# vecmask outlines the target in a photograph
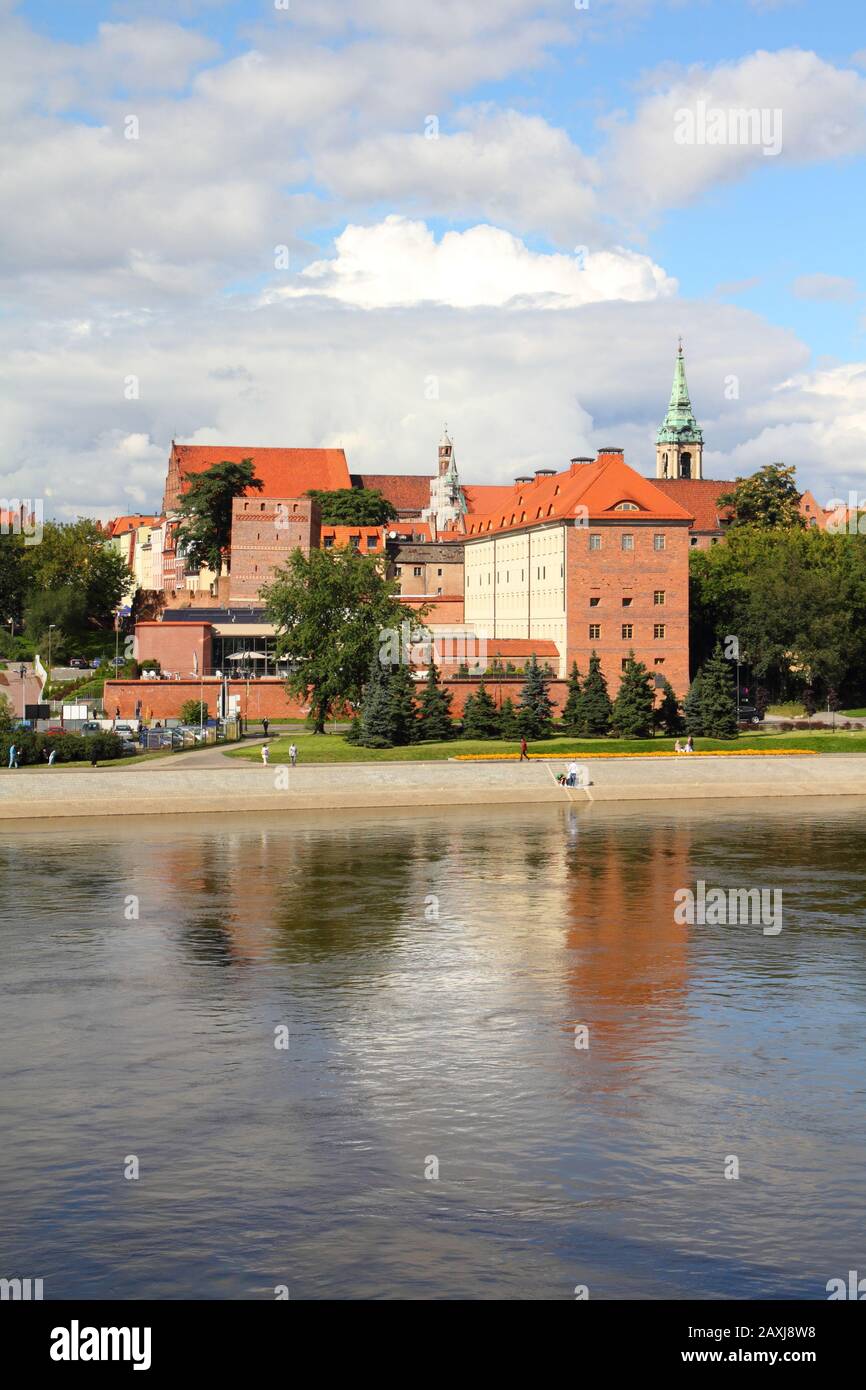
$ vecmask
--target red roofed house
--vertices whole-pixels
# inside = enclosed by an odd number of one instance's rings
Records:
[[[566,676],[574,659],[585,675],[592,650],[598,652],[613,696],[630,650],[658,677],[666,676],[679,696],[685,696],[689,682],[688,581],[690,512],[625,463],[621,449],[607,448],[594,460],[575,459],[566,473],[544,468],[518,478],[490,515],[467,517],[465,542],[464,621],[490,642],[502,638],[544,639],[555,643],[559,654],[559,675]]]

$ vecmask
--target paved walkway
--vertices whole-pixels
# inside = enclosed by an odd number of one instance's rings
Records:
[[[360,765],[261,766],[240,761],[205,766],[192,760],[209,756],[201,752],[180,766],[182,755],[134,768],[86,769],[53,773],[0,772],[0,819],[42,819],[77,816],[160,815],[182,813],[416,808],[464,805],[560,804],[617,801],[747,800],[785,797],[796,805],[824,796],[866,796],[866,757],[854,755],[693,758],[597,759],[584,763],[591,785],[572,789],[559,786],[554,774],[565,767],[564,760],[523,763],[376,763]]]

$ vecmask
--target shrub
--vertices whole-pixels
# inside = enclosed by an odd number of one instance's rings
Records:
[[[209,708],[207,702],[196,699],[190,699],[183,703],[178,713],[181,724],[196,725],[206,722],[209,716]]]

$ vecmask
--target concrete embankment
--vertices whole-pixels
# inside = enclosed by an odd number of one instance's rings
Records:
[[[359,765],[259,766],[226,759],[224,767],[156,764],[129,768],[0,772],[0,820],[42,820],[65,817],[131,816],[200,813],[338,811],[345,808],[390,809],[428,807],[646,801],[660,803],[688,800],[786,798],[809,803],[817,796],[866,796],[866,756],[760,757],[703,758],[697,756],[680,758],[594,759],[583,764],[590,779],[589,787],[562,788],[554,778],[566,766],[563,760],[523,763],[386,763]]]

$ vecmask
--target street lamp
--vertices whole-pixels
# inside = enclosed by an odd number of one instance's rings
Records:
[[[26,720],[26,693],[25,682],[27,674],[27,669],[23,662],[19,668],[19,675],[21,680],[22,702],[22,711],[21,713],[22,721]]]
[[[47,670],[48,678],[48,683],[50,686],[51,680],[52,654],[52,634],[55,629],[56,625],[52,623],[53,624],[49,624],[48,635],[48,666]]]

